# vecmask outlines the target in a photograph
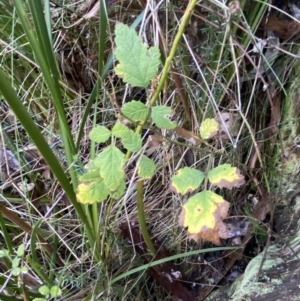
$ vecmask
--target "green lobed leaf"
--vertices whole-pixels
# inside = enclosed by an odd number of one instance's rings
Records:
[[[61,289],[57,286],[52,286],[50,289],[50,293],[51,297],[55,298],[56,297],[60,296],[62,293]]]
[[[126,117],[135,122],[145,122],[149,113],[149,109],[146,105],[139,101],[132,100],[132,101],[127,103],[123,106],[121,110],[122,112],[125,116]]]
[[[127,25],[117,23],[115,31],[116,37],[115,39],[116,47],[115,55],[119,63],[115,68],[115,73],[122,77],[125,82],[137,87],[147,87],[150,81],[157,73],[160,62],[160,50],[156,47],[151,47],[148,49],[147,45],[143,45],[141,37],[139,37],[134,29],[130,29]]]
[[[28,273],[28,268],[25,266],[24,265],[21,269],[21,273],[25,274]]]
[[[13,268],[12,269],[12,275],[14,276],[18,276],[21,272],[21,268],[17,267]]]
[[[78,191],[76,195],[79,202],[83,204],[90,204],[103,201],[106,200],[109,194],[109,190],[106,187],[102,178],[99,175],[98,179],[94,180],[90,182],[84,182],[79,184],[78,187]]]
[[[126,184],[124,179],[116,191],[112,192],[110,192],[110,196],[114,199],[119,199],[124,193],[126,189]]]
[[[128,134],[128,135],[121,139],[121,141],[124,147],[128,150],[132,152],[138,152],[142,147],[142,140],[140,134],[136,133],[132,131]]]
[[[110,130],[103,126],[97,126],[93,128],[89,134],[89,139],[97,143],[103,143],[107,141],[110,138],[111,134]]]
[[[12,260],[12,268],[14,268],[18,267],[20,262],[20,258],[18,257],[14,257]]]
[[[172,109],[170,107],[164,106],[153,106],[151,112],[151,116],[153,121],[156,125],[158,127],[164,129],[172,129],[176,128],[177,125],[173,122],[172,122],[167,118],[165,117],[172,113]]]
[[[45,285],[42,286],[38,288],[40,289],[38,289],[41,294],[45,296],[49,294],[50,292],[49,288]]]
[[[200,135],[202,139],[207,139],[211,138],[217,134],[219,127],[219,125],[217,121],[213,118],[207,118],[201,123],[200,130]]]
[[[26,245],[22,244],[18,247],[17,254],[18,255],[16,256],[21,257],[24,255],[25,250],[25,246]]]
[[[130,129],[126,126],[123,124],[119,122],[118,122],[113,126],[112,130],[112,134],[117,137],[120,138],[124,138],[130,131]]]
[[[84,167],[87,171],[91,171],[99,168],[100,167],[96,166],[96,164],[94,160],[90,160]]]
[[[79,182],[90,182],[96,180],[100,178],[100,169],[98,169],[100,168],[89,171],[88,172],[84,174],[79,177]]]
[[[140,150],[142,147],[142,140],[140,134],[136,133],[132,130],[130,129],[126,126],[120,123],[116,123],[112,130],[113,135],[114,135],[119,138],[121,138],[121,141],[124,147],[128,150],[132,152],[136,152]]]
[[[154,174],[156,170],[156,166],[152,159],[148,158],[147,156],[143,155],[138,165],[138,174],[141,179],[150,179]]]
[[[7,257],[9,256],[9,251],[7,249],[3,249],[1,250],[0,251],[0,258]]]
[[[112,145],[107,147],[99,154],[95,160],[95,164],[100,168],[100,174],[103,179],[105,185],[111,193],[117,190],[124,180],[125,176],[124,172],[123,167],[125,163],[125,155],[115,146]]]
[[[204,179],[205,176],[203,172],[200,171],[193,168],[188,167],[184,167],[184,168],[178,170],[177,174],[172,176],[171,181],[171,189],[177,193],[186,194],[187,192],[191,192],[198,188]]]
[[[213,169],[208,172],[208,178],[211,183],[219,187],[220,188],[226,188],[231,189],[234,187],[239,187],[245,183],[244,176],[241,174],[239,169],[235,167],[233,167],[229,164],[222,164]]]

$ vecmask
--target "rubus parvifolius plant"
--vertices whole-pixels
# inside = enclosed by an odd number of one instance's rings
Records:
[[[78,201],[85,204],[105,201],[108,197],[118,199],[123,195],[126,189],[126,180],[125,167],[126,161],[132,153],[140,154],[136,160],[138,177],[143,180],[150,179],[156,171],[156,166],[152,159],[143,155],[142,146],[141,130],[143,125],[154,123],[159,128],[184,133],[185,138],[196,141],[199,146],[199,141],[211,138],[218,132],[219,124],[214,118],[204,120],[200,127],[200,137],[179,127],[167,117],[173,112],[171,108],[163,105],[155,106],[155,102],[149,101],[147,105],[137,100],[133,100],[123,105],[121,109],[122,118],[136,125],[138,129],[134,131],[118,119],[111,129],[99,125],[92,129],[88,138],[97,143],[106,143],[110,138],[111,144],[103,148],[99,154],[85,166],[87,172],[81,176],[77,194]],[[116,48],[115,55],[119,63],[115,68],[116,74],[122,77],[124,81],[134,87],[140,87],[147,88],[152,80],[157,74],[160,61],[160,50],[156,47],[148,48],[134,30],[123,24],[118,24],[115,29],[116,39],[115,37]],[[226,228],[222,220],[227,214],[229,204],[220,196],[211,191],[204,190],[190,198],[183,208],[180,217],[180,225],[187,227],[191,238],[196,239],[200,238],[211,241],[217,244],[221,238],[225,238]],[[186,167],[178,170],[177,174],[171,178],[171,187],[175,192],[183,194],[190,192],[199,187],[206,176],[211,183],[220,187],[230,188],[239,186],[244,182],[244,178],[240,173],[238,169],[227,164],[223,164],[209,171],[207,175],[198,170]],[[127,155],[115,145],[118,139],[127,151]]]

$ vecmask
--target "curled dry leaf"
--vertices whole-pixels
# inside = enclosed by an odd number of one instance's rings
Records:
[[[219,125],[219,129],[220,137],[223,139],[228,139],[228,133],[229,133],[231,137],[236,137],[238,134],[240,130],[241,124],[241,119],[240,119],[238,114],[234,113],[227,112],[223,112],[215,117]]]
[[[234,15],[238,13],[240,10],[240,2],[238,1],[231,1],[228,6],[230,14]]]
[[[176,127],[175,130],[176,134],[180,137],[185,139],[188,142],[194,145],[201,145],[201,141],[200,137],[192,132],[185,129],[181,127]]]
[[[152,135],[150,135],[148,139],[149,146],[147,150],[146,149],[146,154],[147,156],[151,156],[155,151],[159,150],[160,147],[162,147],[164,142],[166,141],[163,136],[156,134]]]

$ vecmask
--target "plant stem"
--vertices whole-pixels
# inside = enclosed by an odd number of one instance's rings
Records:
[[[147,227],[145,218],[144,205],[144,188],[143,186],[144,182],[143,180],[139,180],[138,182],[137,180],[137,201],[138,217],[142,235],[147,246],[151,252],[153,256],[154,256],[156,252],[149,233]]]

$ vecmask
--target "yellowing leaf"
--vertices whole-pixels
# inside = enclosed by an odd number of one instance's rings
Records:
[[[156,165],[154,164],[153,160],[143,155],[139,163],[138,168],[138,174],[141,179],[150,179],[153,175],[154,174],[156,169]]]
[[[149,84],[151,79],[157,74],[160,61],[160,53],[158,47],[151,47],[149,48],[145,45],[143,45],[141,37],[137,35],[134,29],[129,28],[127,25],[121,24],[117,24],[115,30],[116,36],[115,40],[116,44],[116,49],[115,54],[120,64],[115,67],[115,73],[122,77],[125,82],[127,82],[133,86],[142,87],[147,87]]]
[[[186,167],[183,168],[178,170],[177,174],[171,177],[171,190],[172,190],[178,193],[185,194],[188,192],[191,192],[198,188],[204,179],[204,173],[200,171],[192,168]]]
[[[202,139],[207,139],[211,138],[215,135],[217,134],[219,125],[217,121],[213,118],[207,118],[209,119],[205,119],[201,124],[200,129],[200,135]]]
[[[230,204],[221,197],[213,192],[209,191],[202,191],[189,199],[187,203],[183,206],[182,211],[179,217],[179,225],[181,226],[188,227],[188,231],[190,238],[196,241],[202,239],[213,243],[219,245],[220,243],[220,238],[228,238],[228,231],[226,226],[223,222],[222,219],[226,217],[228,212],[229,206]]]
[[[213,169],[208,172],[208,178],[211,183],[219,187],[220,188],[226,188],[231,189],[234,187],[239,187],[245,183],[244,176],[241,174],[239,169],[235,167],[233,167],[229,164],[222,164]]]
[[[85,204],[90,204],[103,201],[107,199],[109,192],[100,176],[99,175],[98,179],[91,182],[84,182],[78,185],[78,191],[76,195],[79,202]]]
[[[122,183],[124,181],[125,175],[123,168],[125,161],[125,155],[115,146],[112,145],[105,148],[97,157],[94,161],[95,161],[96,166],[100,168],[100,174],[103,179],[105,185],[110,192],[115,192],[119,187]]]

